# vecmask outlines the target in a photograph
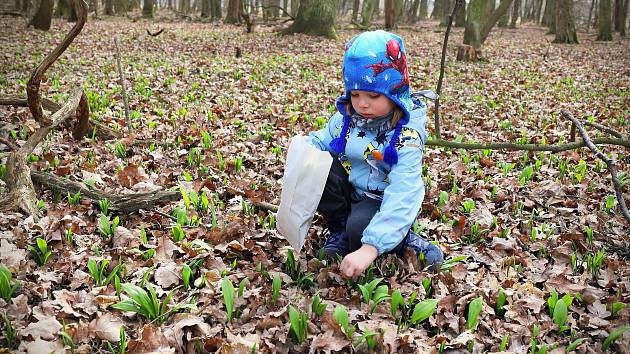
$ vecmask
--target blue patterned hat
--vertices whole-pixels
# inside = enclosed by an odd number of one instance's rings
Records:
[[[398,139],[403,125],[409,122],[409,112],[412,106],[410,95],[409,79],[407,65],[407,60],[403,40],[397,35],[381,30],[362,33],[352,38],[346,45],[342,73],[345,86],[345,94],[337,99],[336,106],[339,111],[344,117],[344,122],[340,137],[333,139],[330,145],[335,152],[340,153],[345,150],[347,133],[349,128],[351,115],[355,113],[353,109],[348,113],[345,107],[351,100],[351,90],[357,90],[375,92],[386,96],[400,108],[404,114],[398,123],[388,146],[384,152],[384,161],[390,165],[396,164],[398,160],[395,144]]]

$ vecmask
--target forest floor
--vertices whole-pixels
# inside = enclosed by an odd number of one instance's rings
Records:
[[[424,161],[426,192],[422,213],[413,227],[441,246],[448,260],[438,274],[425,272],[414,257],[383,257],[364,279],[349,281],[338,276],[337,263],[319,259],[316,252],[323,243],[322,221],[316,217],[304,250],[294,257],[287,242],[275,230],[274,214],[255,205],[261,201],[278,205],[288,138],[323,127],[343,89],[340,74],[344,43],[358,31],[341,29],[338,41],[304,36],[278,36],[267,26],[247,35],[243,27],[187,22],[149,22],[110,18],[88,21],[82,33],[47,73],[41,94],[62,104],[76,85],[85,87],[93,118],[121,131],[123,139],[106,141],[96,138],[73,141],[67,131],[52,133],[29,158],[31,169],[50,172],[114,195],[170,189],[183,192],[180,200],[128,215],[108,211],[104,204],[39,188],[41,219],[17,213],[0,213],[0,262],[11,270],[18,286],[13,294],[1,290],[0,311],[4,317],[0,346],[36,353],[75,348],[82,353],[115,351],[140,352],[386,352],[489,351],[579,353],[627,351],[630,346],[630,305],[629,229],[619,210],[607,167],[586,148],[558,153],[483,151],[427,147]],[[561,144],[568,142],[570,123],[558,114],[564,108],[580,119],[596,121],[630,137],[630,38],[596,43],[594,33],[579,33],[580,45],[553,45],[545,29],[527,24],[517,29],[495,29],[483,49],[487,61],[475,63],[453,61],[464,30],[455,28],[449,44],[441,108],[443,139],[464,141]],[[48,33],[25,28],[24,19],[0,16],[0,95],[24,93],[30,73],[72,26],[57,19]],[[406,40],[412,88],[436,89],[444,30],[427,21],[411,29],[397,31]],[[37,126],[26,108],[1,107],[0,135],[22,144]],[[124,284],[137,284],[167,304],[161,311],[149,302],[127,313],[113,307],[134,289]],[[405,302],[392,316],[390,300],[366,304],[359,286],[379,277],[396,303],[399,292]],[[630,155],[627,148],[602,144],[601,149],[616,159],[626,197],[630,200]],[[127,132],[113,38],[118,38],[127,80],[132,133]],[[44,238],[51,255],[40,267],[27,247]],[[291,332],[290,306],[307,314],[298,330]],[[311,309],[316,293],[326,307],[322,314]],[[338,325],[345,309],[350,324]],[[230,307],[230,283],[237,289]],[[591,138],[605,135],[590,127]],[[145,30],[165,32],[153,38]],[[121,342],[121,325],[127,340]],[[0,164],[0,178],[7,168]]]

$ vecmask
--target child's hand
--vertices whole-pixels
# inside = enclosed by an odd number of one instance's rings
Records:
[[[363,244],[361,248],[347,255],[342,261],[340,265],[340,270],[343,276],[347,278],[351,278],[355,279],[367,269],[372,262],[378,257],[378,251],[373,245]]]

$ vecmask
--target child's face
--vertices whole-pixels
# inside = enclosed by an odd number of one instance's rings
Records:
[[[395,108],[395,104],[390,99],[384,95],[367,91],[353,90],[351,93],[351,103],[356,112],[363,116],[364,118],[369,119],[382,116],[389,113]]]

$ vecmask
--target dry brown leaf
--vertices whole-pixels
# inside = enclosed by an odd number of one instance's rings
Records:
[[[110,342],[120,342],[120,327],[124,325],[121,319],[115,316],[110,313],[105,313],[105,314],[98,316],[89,324],[89,328],[90,332],[100,339],[109,341]]]

